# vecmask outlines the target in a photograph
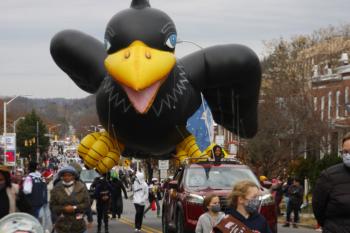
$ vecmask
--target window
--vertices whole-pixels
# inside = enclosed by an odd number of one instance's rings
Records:
[[[341,95],[340,91],[337,91],[336,94],[336,118],[339,118],[339,104],[340,106],[339,102],[340,98],[340,93]]]
[[[210,167],[193,167],[188,169],[185,179],[185,186],[191,189],[203,189],[207,188],[218,189],[232,189],[235,183],[242,180],[250,180],[259,185],[259,181],[258,181],[253,173],[250,169],[233,167],[215,166]]]
[[[314,111],[317,111],[317,97],[314,97],[313,101],[314,105]]]
[[[328,95],[328,119],[331,119],[331,115],[332,103],[332,92],[329,92]]]
[[[346,87],[345,89],[344,104],[345,102],[344,106],[345,104],[344,112],[345,116],[348,116],[348,113],[346,109],[346,106],[349,102],[348,98],[349,94],[349,87]]]
[[[322,96],[321,101],[321,120],[325,119],[324,118],[324,112],[325,102],[325,98],[326,97]]]

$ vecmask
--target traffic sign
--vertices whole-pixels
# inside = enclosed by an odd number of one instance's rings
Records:
[[[158,163],[158,169],[162,170],[166,170],[169,169],[169,160],[159,160]]]
[[[160,171],[160,178],[163,179],[167,178],[168,176],[168,171],[163,169],[161,170]]]

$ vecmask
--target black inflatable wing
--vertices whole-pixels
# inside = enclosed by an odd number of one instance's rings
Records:
[[[103,63],[107,55],[102,43],[90,36],[75,30],[65,30],[55,35],[51,42],[50,51],[53,58],[57,65],[83,90],[92,94],[97,91],[102,81],[106,75],[106,71]]]
[[[259,60],[255,53],[250,49],[241,45],[221,45],[207,48],[194,53],[182,58],[180,62],[184,65],[190,83],[203,93],[204,97],[208,103],[215,121],[229,130],[243,137],[249,138],[254,136],[257,131],[257,109],[261,77],[261,70]]]

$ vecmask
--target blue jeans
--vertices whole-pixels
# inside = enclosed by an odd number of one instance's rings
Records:
[[[33,207],[33,216],[38,219],[39,218],[39,214],[40,210],[42,207]]]

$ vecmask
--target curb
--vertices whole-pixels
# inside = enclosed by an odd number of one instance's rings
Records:
[[[297,223],[298,226],[303,228],[314,229],[315,229],[315,226],[304,224]],[[286,222],[284,221],[278,221],[279,224],[283,224]]]

